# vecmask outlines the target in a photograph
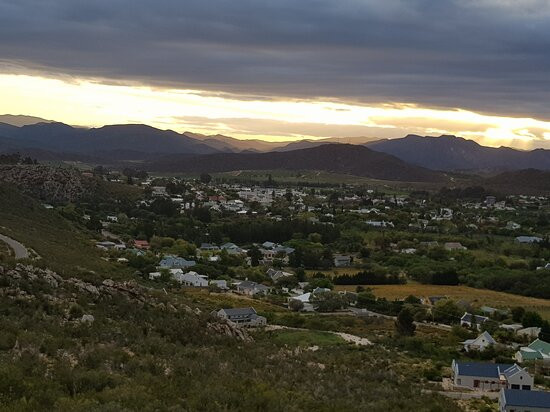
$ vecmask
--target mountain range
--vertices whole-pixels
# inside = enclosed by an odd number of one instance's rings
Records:
[[[269,142],[256,139],[244,140],[222,135],[206,135],[189,132],[180,133],[170,130],[161,130],[150,126],[139,124],[109,125],[97,128],[75,127],[30,116],[0,115],[0,148],[0,152],[20,152],[40,159],[55,160],[77,160],[101,163],[128,161],[140,161],[159,165],[158,159],[173,161],[172,155],[186,155],[233,154],[248,153],[252,154],[293,152],[299,150],[310,149],[329,144],[333,148],[336,143],[347,145],[352,142],[357,153],[366,154],[362,147],[390,155],[413,166],[440,171],[498,172],[520,170],[530,168],[550,171],[550,150],[540,149],[525,151],[504,147],[495,148],[483,146],[473,141],[454,136],[427,137],[411,135],[402,138],[375,140],[367,137],[335,138],[286,142]],[[217,158],[223,165],[240,157],[228,156],[226,162],[223,155]],[[345,149],[351,165],[356,160],[351,150]],[[250,158],[244,157],[244,162],[251,162]],[[274,155],[272,159],[280,159]]]
[[[193,155],[177,154],[163,157],[146,165],[146,169],[162,172],[194,173],[207,172],[212,173],[239,170],[313,170],[367,177],[382,180],[413,182],[443,182],[449,180],[443,173],[409,164],[391,155],[375,151],[363,146],[333,143],[310,148],[278,152],[256,153],[221,153],[205,155]]]
[[[409,135],[403,138],[381,140],[368,144],[368,148],[393,155],[409,163],[436,170],[494,171],[517,170],[531,168],[546,170],[550,170],[550,150],[540,149],[529,151],[524,151],[506,147],[500,147],[496,148],[483,146],[471,140],[449,135],[434,137]]]

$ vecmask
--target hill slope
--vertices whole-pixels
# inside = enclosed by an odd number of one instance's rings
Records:
[[[507,172],[491,177],[484,179],[480,182],[483,186],[491,188],[502,193],[519,194],[530,194],[534,195],[545,194],[550,194],[550,171],[544,171],[533,169],[527,169],[523,170]]]
[[[473,141],[454,136],[426,137],[414,135],[409,135],[403,138],[377,141],[366,145],[374,150],[393,155],[409,163],[435,170],[516,170],[530,168],[535,168],[545,170],[550,170],[550,150],[538,149],[531,151],[523,151],[505,147],[495,148],[482,146]]]
[[[417,182],[433,182],[447,180],[443,174],[408,164],[392,156],[374,151],[362,146],[342,144],[328,144],[317,147],[283,152],[275,152],[255,154],[242,153],[236,154],[219,154],[200,156],[169,156],[148,164],[148,169],[163,172],[184,172],[188,173],[205,172],[221,172],[237,170],[318,170],[366,177],[384,180],[395,180]]]

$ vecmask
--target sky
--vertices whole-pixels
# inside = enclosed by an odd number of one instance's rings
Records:
[[[550,145],[550,0],[224,0],[93,0],[0,0],[0,113],[27,114],[77,125],[94,126],[117,123],[144,123],[165,129],[271,140],[288,140],[364,136],[370,138],[401,137],[410,133],[425,135],[455,134],[492,146],[502,145],[528,149]]]

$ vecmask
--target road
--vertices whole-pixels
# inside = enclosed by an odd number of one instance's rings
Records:
[[[280,325],[272,325],[274,324],[266,326],[265,330],[279,330],[283,329],[290,330],[307,331],[311,331],[324,332],[336,335],[340,337],[347,342],[355,344],[361,346],[365,346],[372,345],[372,342],[365,338],[350,334],[341,332],[328,331],[322,330],[313,330],[302,328],[291,327]]]
[[[9,245],[12,250],[13,250],[15,259],[25,259],[30,257],[30,254],[27,248],[23,245],[17,241],[9,237],[0,234],[0,241],[2,241]]]

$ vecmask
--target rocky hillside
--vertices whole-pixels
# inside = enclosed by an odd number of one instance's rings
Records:
[[[72,202],[92,194],[99,186],[99,181],[93,178],[85,177],[75,168],[53,167],[42,165],[0,165],[0,182],[4,182],[15,186],[24,193],[30,196],[49,202]]]
[[[383,411],[392,410],[415,411],[442,410],[453,412],[459,409],[449,400],[421,392],[417,385],[393,368],[384,350],[340,345],[309,350],[298,346],[277,343],[267,332],[254,332],[254,342],[245,331],[238,331],[212,317],[208,307],[202,307],[182,291],[150,289],[130,281],[120,282],[108,279],[94,283],[71,277],[64,278],[51,271],[30,266],[0,267],[0,410],[40,411],[45,410],[78,411],[190,410],[197,411],[292,411],[314,410]]]

